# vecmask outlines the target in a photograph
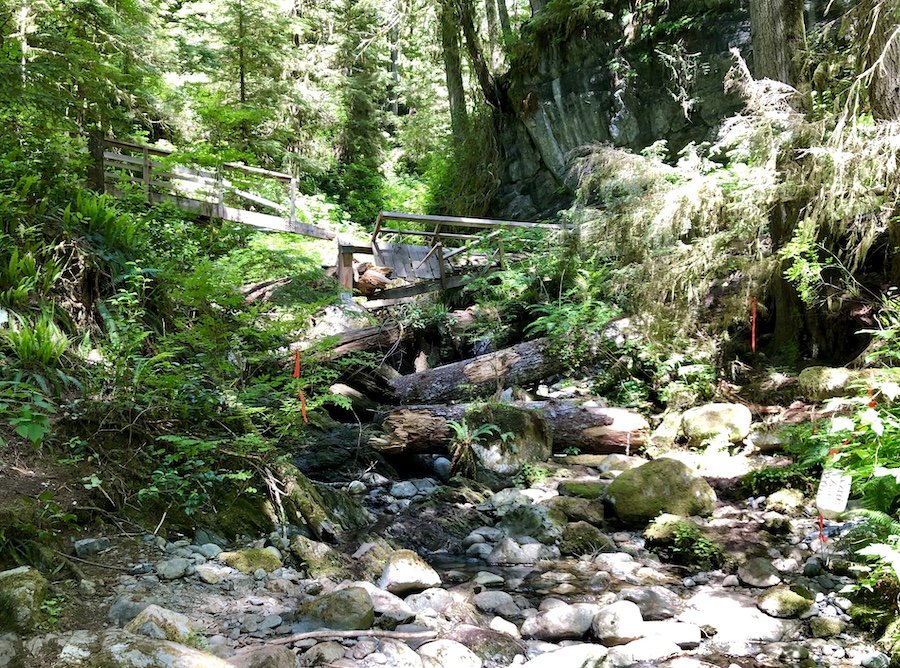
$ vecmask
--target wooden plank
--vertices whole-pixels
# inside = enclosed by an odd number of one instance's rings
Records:
[[[288,209],[282,205],[252,193],[235,188],[231,191],[238,196],[260,205],[273,208],[283,213],[288,213]]]
[[[373,244],[373,250],[376,261],[378,264],[389,267],[393,269],[395,278],[408,278],[407,266],[404,262],[401,244]]]
[[[354,282],[353,259],[353,252],[344,250],[345,247],[339,246],[337,271],[338,275],[338,281],[342,288],[352,291]]]
[[[413,302],[417,300],[417,296],[408,296],[391,299],[383,299],[369,300],[362,303],[363,306],[368,310],[378,310],[384,308]]]
[[[561,224],[514,221],[483,218],[429,215],[395,212],[382,212],[379,217],[385,220],[419,222],[436,222],[463,227],[483,228],[502,227],[545,229],[564,229]]]
[[[500,234],[501,230],[496,230],[483,237],[480,237],[476,240],[466,244],[463,246],[450,251],[443,256],[444,260],[448,260],[463,252],[464,252],[479,242],[487,241],[495,237]]]
[[[104,139],[103,144],[123,148],[134,151],[139,151],[143,152],[145,148],[151,155],[166,156],[171,155],[172,151],[131,143],[113,139]]]
[[[233,163],[229,162],[222,165],[226,168],[251,174],[263,176],[287,182],[289,183],[291,179],[291,175],[242,164],[243,163]]]
[[[393,228],[387,228],[381,227],[379,234],[383,235],[390,234],[395,234],[426,237],[431,238],[457,239],[460,240],[475,240],[481,237],[477,235],[457,233],[437,233],[430,231],[404,230]]]
[[[467,275],[459,275],[457,276],[449,276],[446,280],[444,287],[441,286],[440,280],[424,281],[411,285],[394,288],[390,288],[379,293],[378,295],[380,299],[395,299],[419,295],[443,289],[451,289],[459,287],[475,279],[475,276]]]

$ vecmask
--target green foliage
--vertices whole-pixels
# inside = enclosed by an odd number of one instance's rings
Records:
[[[489,438],[502,436],[500,428],[495,424],[486,423],[474,428],[466,420],[460,421],[449,420],[447,424],[453,432],[453,437],[450,444],[451,464],[451,469],[454,473],[470,477],[475,474],[477,460],[472,445],[481,444]]]
[[[797,489],[807,493],[812,490],[815,481],[811,474],[810,470],[800,465],[793,464],[785,467],[766,467],[749,472],[741,479],[741,489],[743,494],[750,496],[768,496],[781,489],[788,488]]]
[[[27,497],[22,499],[21,507],[2,508],[2,517],[4,521],[0,523],[0,564],[6,563],[35,565],[48,568],[52,566],[55,559],[48,559],[47,551],[57,545],[60,534],[72,528],[77,520],[75,515],[65,510],[55,499],[52,491],[46,489],[35,498]]]
[[[549,476],[550,472],[546,467],[529,462],[525,462],[519,472],[513,478],[513,482],[517,487],[529,488],[546,480]]]

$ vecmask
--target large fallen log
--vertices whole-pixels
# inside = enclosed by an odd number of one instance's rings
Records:
[[[411,328],[402,328],[394,324],[385,324],[387,325],[376,326],[344,332],[338,335],[335,347],[328,351],[328,356],[335,358],[355,352],[377,350],[383,352],[391,348],[401,341],[412,336],[414,332]]]
[[[554,452],[563,452],[570,448],[576,448],[585,453],[599,454],[618,453],[630,454],[646,442],[650,429],[646,420],[636,413],[620,408],[606,408],[586,403],[571,401],[521,402],[510,402],[513,407],[538,413],[546,423],[552,438]],[[370,439],[370,445],[375,449],[388,454],[429,452],[436,453],[446,452],[454,434],[449,422],[463,423],[472,410],[471,404],[445,405],[406,405],[389,411],[383,421],[384,435]],[[481,424],[470,424],[469,428],[474,430]]]
[[[469,399],[491,395],[506,386],[534,383],[564,370],[564,365],[559,356],[550,353],[548,339],[538,339],[470,359],[441,366],[418,373],[405,375],[392,380],[390,384],[400,403],[438,403],[448,401]]]

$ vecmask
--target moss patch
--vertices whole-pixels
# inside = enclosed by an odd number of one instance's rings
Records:
[[[597,499],[602,498],[606,491],[607,485],[594,481],[583,481],[567,480],[559,483],[558,488],[559,494],[563,496],[576,497],[586,499]]]

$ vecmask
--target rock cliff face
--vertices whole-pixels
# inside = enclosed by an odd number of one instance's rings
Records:
[[[733,5],[703,8],[675,1],[666,16],[660,17],[672,30],[627,46],[623,38],[610,41],[608,31],[577,31],[568,38],[533,44],[527,58],[516,59],[508,75],[509,103],[514,110],[501,117],[501,137],[506,155],[506,172],[494,206],[506,216],[531,219],[549,215],[571,204],[575,179],[569,175],[569,165],[583,145],[606,143],[639,151],[659,140],[667,140],[670,155],[675,155],[687,144],[711,139],[720,121],[740,108],[739,98],[725,93],[723,80],[733,61],[728,50],[735,47],[747,52],[750,40],[749,13]],[[689,22],[688,30],[675,27]]]

